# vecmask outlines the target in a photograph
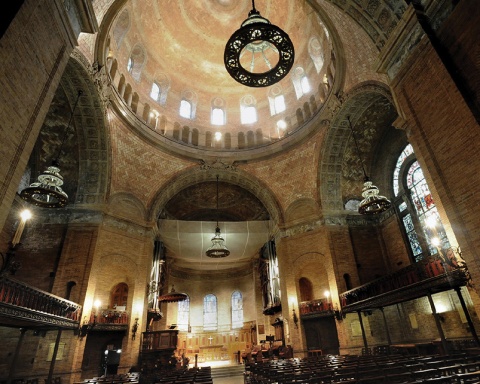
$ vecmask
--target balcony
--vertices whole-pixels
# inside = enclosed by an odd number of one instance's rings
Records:
[[[77,329],[79,325],[79,320],[82,307],[75,303],[52,294],[35,288],[4,275],[0,277],[0,324],[6,326],[25,327],[48,328]]]
[[[85,320],[81,328],[80,332],[80,336],[84,336],[88,333],[94,331],[127,331],[129,322],[129,313],[126,311],[120,311],[113,309],[106,309],[102,310],[98,310],[96,313],[92,313],[88,321]]]
[[[427,260],[415,263],[394,273],[372,281],[368,283],[343,293],[339,295],[341,307],[341,311],[334,308],[328,299],[323,299],[301,302],[299,306],[301,319],[333,316],[340,319],[341,314],[358,311],[365,311],[387,306],[415,299],[435,293],[445,291],[467,285],[471,279],[465,263],[459,263],[450,258],[446,260],[438,257],[432,257]]]
[[[303,318],[312,318],[333,316],[339,312],[334,310],[332,303],[327,299],[319,299],[317,300],[307,301],[299,303],[300,316]]]
[[[452,259],[447,259],[448,261],[438,257],[430,257],[430,259],[415,263],[394,273],[372,281],[368,283],[343,293],[339,295],[343,313],[373,309],[395,304],[415,299],[435,293],[445,291],[467,285],[470,279],[467,267],[464,263],[459,263]]]

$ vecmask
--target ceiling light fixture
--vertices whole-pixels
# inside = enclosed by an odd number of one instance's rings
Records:
[[[44,172],[38,176],[38,181],[33,183],[28,187],[24,189],[20,192],[20,195],[24,200],[33,205],[45,208],[61,208],[65,207],[68,201],[68,195],[62,190],[63,178],[60,174],[59,159],[62,148],[67,138],[68,132],[73,119],[75,110],[77,106],[79,99],[83,92],[79,89],[78,95],[71,113],[70,119],[66,128],[63,139],[59,148],[56,156],[52,161],[51,165]]]
[[[213,245],[207,249],[206,254],[208,257],[215,258],[221,258],[229,256],[230,252],[224,244],[224,240],[221,236],[218,219],[219,213],[218,204],[219,196],[218,187],[219,181],[219,177],[217,174],[216,179],[216,212],[217,220],[216,225],[215,236],[211,240]]]
[[[379,195],[379,190],[370,180],[366,173],[365,168],[354,132],[349,116],[347,118],[359,159],[361,163],[364,176],[364,186],[362,190],[362,197],[364,198],[360,203],[358,208],[358,212],[363,215],[373,215],[378,214],[387,210],[391,207],[391,203],[386,197]]]
[[[233,33],[226,45],[224,55],[224,61],[227,72],[238,82],[249,87],[266,87],[276,83],[285,77],[293,66],[294,60],[294,49],[293,44],[287,33],[275,25],[271,24],[269,20],[261,16],[259,12],[255,8],[254,0],[252,0],[252,10],[249,12],[248,17],[241,25],[239,29]],[[246,53],[250,53],[251,57],[245,59],[246,63],[250,62],[249,66],[251,70],[246,70],[241,62],[242,58]],[[257,57],[259,57],[259,61],[255,62]],[[256,66],[258,72],[254,72]],[[276,64],[271,62],[276,61]]]

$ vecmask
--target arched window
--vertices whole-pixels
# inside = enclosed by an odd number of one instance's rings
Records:
[[[190,90],[184,90],[181,94],[180,110],[179,111],[180,116],[189,119],[194,119],[196,114],[196,107],[198,99],[196,93]]]
[[[238,291],[234,291],[232,294],[231,298],[232,318],[232,328],[242,328],[243,326],[243,301],[242,294]]]
[[[282,89],[280,85],[275,85],[269,89],[268,96],[271,116],[273,116],[280,113],[285,111],[286,107],[285,100]]]
[[[184,117],[185,118],[191,119],[192,115],[191,116],[192,110],[192,106],[190,102],[186,100],[181,100],[180,105],[180,110],[179,112],[180,116]]]
[[[256,122],[257,120],[257,114],[255,104],[256,106],[256,101],[254,97],[250,95],[246,95],[241,99],[240,104],[241,120],[241,124],[252,124]]]
[[[225,113],[223,109],[219,108],[214,108],[213,110],[212,108],[211,120],[211,124],[216,125],[224,125],[225,123]]]
[[[397,160],[397,161],[393,176],[393,184],[394,192],[395,196],[397,196],[399,192],[399,176],[401,168],[405,160],[409,155],[413,154],[413,147],[409,143],[402,152]]]
[[[321,71],[324,65],[324,54],[325,50],[322,43],[319,39],[319,38],[315,36],[311,38],[310,38],[308,46],[308,51],[313,63],[314,63],[317,74]]]
[[[252,124],[256,122],[257,121],[257,117],[256,108],[253,106],[245,106],[241,107],[241,123],[244,124]]]
[[[112,290],[110,296],[110,308],[125,307],[126,307],[127,303],[128,295],[128,285],[125,283],[118,283]]]
[[[158,102],[159,101],[160,91],[160,86],[156,83],[154,82],[152,85],[151,91],[150,93],[150,97],[154,100]]]
[[[162,105],[166,105],[167,95],[170,88],[170,82],[167,76],[162,73],[160,73],[155,76],[155,80],[152,84],[151,92],[150,93],[150,97],[158,103]]]
[[[396,200],[397,210],[402,221],[407,238],[415,261],[419,261],[430,255],[438,254],[437,246],[444,248],[449,248],[450,246],[445,230],[441,221],[431,193],[421,168],[418,162],[415,158],[412,146],[408,144],[398,158],[393,174],[393,186],[394,192],[398,199]]]
[[[178,306],[177,325],[179,330],[182,331],[188,331],[189,329],[189,323],[190,305],[189,296],[187,296],[186,300],[185,300],[178,302]]]
[[[450,246],[444,227],[440,220],[439,214],[419,163],[415,161],[408,170],[407,175],[407,184],[417,215],[419,219],[428,244],[429,250],[431,255],[438,253],[437,246],[441,246],[441,248],[449,248]]]
[[[124,37],[128,31],[128,30],[130,26],[130,19],[129,14],[127,9],[124,9],[120,14],[115,24],[113,31],[113,38],[115,42],[117,48],[119,48],[122,42]]]
[[[313,287],[311,281],[307,278],[303,277],[299,279],[300,299],[302,302],[305,301],[309,301],[313,300]]]
[[[217,331],[217,300],[216,296],[212,294],[209,294],[204,297],[204,331]]]
[[[144,48],[140,44],[136,44],[133,48],[130,55],[127,66],[127,70],[131,75],[134,80],[139,81],[141,76],[141,73],[146,62],[146,54]]]
[[[298,99],[299,99],[304,95],[308,93],[311,89],[309,81],[303,68],[301,67],[296,67],[292,75],[292,79],[296,94],[297,98]]]

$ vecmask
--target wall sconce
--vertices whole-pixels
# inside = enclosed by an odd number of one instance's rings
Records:
[[[338,321],[342,321],[345,316],[341,310],[335,309],[334,312],[335,319]]]
[[[135,322],[132,327],[132,340],[135,340],[136,336],[136,333],[138,329],[139,324],[138,322],[139,318],[135,318]]]
[[[298,322],[299,320],[297,316],[294,308],[293,307],[292,312],[293,312],[292,317],[295,327],[296,328],[298,329]]]
[[[82,338],[88,335],[89,332],[93,329],[96,324],[96,316],[94,316],[94,322],[92,323],[87,321],[85,315],[83,325],[79,328],[78,335],[81,339]]]
[[[22,266],[19,262],[14,260],[15,256],[15,249],[18,244],[20,244],[21,237],[25,227],[26,223],[32,216],[31,212],[27,208],[20,213],[21,220],[19,223],[11,242],[9,243],[9,247],[5,254],[1,253],[0,254],[2,261],[0,269],[0,275],[1,275],[9,271],[11,275],[15,275],[15,272]]]

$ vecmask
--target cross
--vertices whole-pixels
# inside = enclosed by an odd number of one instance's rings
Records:
[[[212,343],[213,337],[211,336],[208,338],[209,341],[210,346]]]

